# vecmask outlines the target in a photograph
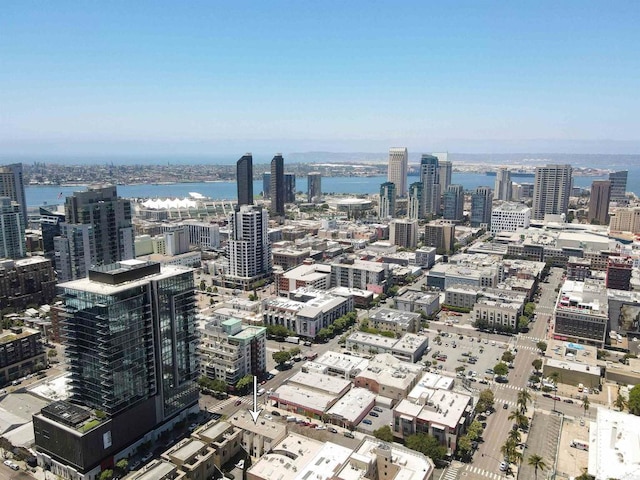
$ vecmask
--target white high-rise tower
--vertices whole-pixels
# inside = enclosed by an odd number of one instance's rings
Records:
[[[532,218],[538,220],[543,220],[546,214],[567,214],[567,212],[572,183],[572,167],[569,165],[549,165],[536,168],[533,199]]]
[[[402,197],[406,196],[407,190],[408,158],[408,153],[407,148],[390,148],[389,152],[388,169],[388,181],[394,183],[396,186],[396,195]]]

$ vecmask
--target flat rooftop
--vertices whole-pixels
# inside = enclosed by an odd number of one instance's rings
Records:
[[[347,421],[353,423],[375,402],[376,394],[366,389],[357,387],[351,389],[330,408],[327,413],[330,415],[334,415]]]
[[[326,394],[335,396],[339,394],[349,387],[350,381],[339,377],[323,374],[302,372],[298,372],[288,379],[288,385],[296,385],[313,390],[316,390]]]
[[[601,408],[597,408],[596,421],[591,422],[589,432],[589,455],[588,474],[595,476],[598,480],[611,478],[640,480],[640,418],[630,414]]]
[[[308,388],[304,388],[296,385],[284,384],[277,388],[270,397],[276,397],[283,401],[313,410],[321,412],[325,412],[335,399],[335,395],[331,395]]]

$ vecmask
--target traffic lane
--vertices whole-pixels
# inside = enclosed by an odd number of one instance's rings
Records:
[[[483,434],[484,442],[480,444],[479,448],[474,457],[473,464],[487,471],[499,473],[499,464],[503,456],[502,456],[500,449],[507,437],[511,422],[508,419],[508,410],[504,410],[496,404],[497,410],[487,418],[487,427]]]
[[[33,480],[34,477],[27,473],[23,471],[15,471],[11,469],[3,464],[0,464],[0,480],[26,480],[28,479]]]

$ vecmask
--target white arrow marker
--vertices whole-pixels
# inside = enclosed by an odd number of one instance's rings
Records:
[[[253,378],[253,410],[248,410],[254,422],[254,424],[257,424],[258,418],[262,410],[258,408],[257,391],[258,389],[257,378],[255,375]]]

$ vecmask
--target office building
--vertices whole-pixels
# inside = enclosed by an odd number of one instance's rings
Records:
[[[494,200],[512,201],[512,185],[511,174],[507,168],[501,168],[497,171],[496,176],[494,192]]]
[[[631,208],[616,208],[611,216],[609,225],[612,232],[629,232],[635,234],[640,233],[640,207],[635,207]]]
[[[432,216],[440,214],[440,195],[441,193],[439,179],[439,169],[438,158],[432,155],[422,155],[420,169],[420,179],[423,185],[422,194],[422,212],[423,218],[431,218]]]
[[[224,279],[232,285],[246,289],[252,288],[255,282],[269,278],[272,272],[271,247],[267,230],[269,217],[267,211],[255,206],[243,206],[237,211],[232,213],[229,219],[229,239],[227,244],[229,265],[228,274]]]
[[[450,185],[444,194],[443,202],[444,206],[443,217],[445,220],[462,221],[464,214],[464,193],[462,185]]]
[[[271,206],[271,214],[277,217],[283,217],[285,212],[284,206],[285,202],[285,191],[284,168],[284,160],[281,154],[276,154],[273,158],[271,162],[270,190]]]
[[[331,265],[331,287],[345,287],[364,290],[369,290],[375,293],[381,293],[386,292],[389,273],[389,264],[364,260],[360,260],[350,257],[342,257],[335,261]]]
[[[491,188],[486,186],[484,187],[478,187],[472,195],[471,200],[471,217],[470,219],[472,227],[479,227],[485,225],[489,228],[491,223],[492,205],[493,194]]]
[[[422,209],[422,200],[423,184],[420,182],[415,182],[410,185],[409,189],[408,208],[408,217],[411,219],[420,219],[423,217],[421,207]]]
[[[608,323],[608,303],[606,287],[598,279],[585,279],[584,282],[571,281],[567,280],[561,287],[554,313],[555,324],[554,329],[554,339],[586,344],[596,346],[600,348],[604,347]]]
[[[252,205],[254,200],[253,197],[253,178],[252,153],[245,153],[237,162],[236,168],[237,176],[237,206],[246,205]]]
[[[214,379],[223,380],[229,385],[235,385],[244,375],[251,375],[261,377],[266,371],[266,327],[242,325],[242,320],[236,318],[231,318],[226,320],[216,319],[207,319],[199,329],[199,348],[200,370],[201,375]]]
[[[628,171],[620,171],[616,172],[611,172],[609,175],[609,180],[611,183],[611,200],[620,204],[624,204],[627,203],[626,192],[627,185]]]
[[[392,218],[395,214],[396,196],[396,185],[392,182],[386,182],[380,185],[380,191],[379,216],[382,219]]]
[[[455,224],[448,221],[433,221],[425,226],[425,239],[424,244],[429,247],[435,247],[439,253],[453,253],[455,242]]]
[[[54,259],[55,255],[54,238],[60,235],[60,224],[65,221],[64,214],[53,212],[44,208],[40,207],[40,224],[44,254],[46,258]]]
[[[51,260],[38,256],[32,256],[16,260],[0,259],[0,305],[17,310],[24,310],[30,305],[43,305],[52,302],[55,297],[55,289],[56,279]]]
[[[0,197],[8,197],[19,205],[19,210],[22,217],[22,223],[26,226],[28,222],[27,209],[23,177],[22,163],[17,164],[0,165]]]
[[[531,218],[531,209],[523,204],[506,202],[491,211],[491,233],[494,234],[502,232],[515,232],[521,229],[525,229],[529,227]]]
[[[396,186],[396,195],[402,197],[406,195],[407,191],[408,158],[408,153],[407,148],[390,148],[389,152],[388,167],[388,182],[394,183]]]
[[[622,290],[628,291],[631,290],[631,281],[634,264],[633,258],[629,257],[609,257],[607,262],[605,286],[609,289]]]
[[[64,222],[59,225],[60,231],[60,235],[54,238],[55,261],[59,282],[65,282],[86,277],[90,268],[98,263],[96,252],[95,227],[90,224],[68,224]]]
[[[602,225],[608,225],[609,219],[608,211],[611,194],[611,181],[593,181],[591,189],[589,203],[588,221],[593,224]]]
[[[284,179],[285,203],[295,203],[296,187],[296,179],[295,174],[291,173],[284,173]]]
[[[452,162],[448,160],[448,153],[444,153],[433,153],[433,157],[434,156],[438,158],[439,170],[439,176],[441,188],[442,191],[445,191],[448,186],[451,185],[452,179]]]
[[[310,172],[308,175],[308,203],[319,203],[322,198],[322,192],[321,181],[322,177],[320,172]]]
[[[418,220],[402,219],[395,219],[390,224],[390,243],[403,248],[407,248],[411,249],[416,248],[418,237]]]
[[[47,362],[40,331],[24,327],[13,327],[8,330],[4,330],[0,329],[0,383],[4,385],[19,378],[43,369],[47,366]]]
[[[21,211],[20,205],[8,197],[0,197],[0,258],[18,259],[26,256],[25,227],[24,220]]]
[[[262,192],[264,201],[265,200],[270,199],[271,181],[271,175],[269,172],[265,172],[262,177],[263,183],[263,192]]]
[[[567,212],[572,183],[572,167],[569,165],[549,165],[541,167],[536,167],[533,199],[532,218],[536,220],[543,220],[545,215],[549,214],[556,215],[567,214]]]
[[[131,220],[131,201],[118,197],[116,186],[100,186],[96,187],[89,187],[87,191],[77,192],[66,198],[65,207],[65,224],[70,225],[91,225],[93,229],[95,260],[94,266],[105,265],[128,259],[134,258],[134,235]],[[61,268],[71,269],[60,265]],[[80,278],[74,276],[73,279]]]
[[[39,465],[65,478],[82,479],[96,478],[100,471],[112,467],[115,459],[125,456],[139,445],[156,437],[155,428],[165,429],[187,418],[188,414],[198,411],[199,392],[195,381],[199,373],[197,355],[196,313],[193,270],[180,267],[161,267],[157,263],[127,260],[91,269],[87,278],[59,284],[65,311],[64,340],[70,375],[71,401],[56,401],[33,416],[36,449]]]

